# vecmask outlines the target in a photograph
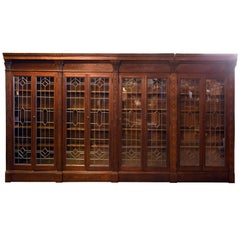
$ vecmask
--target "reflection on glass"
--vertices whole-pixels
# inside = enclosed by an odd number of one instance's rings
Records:
[[[67,117],[66,124],[66,165],[84,165],[84,148],[85,150],[84,141],[84,96],[85,92],[84,85],[84,78],[78,77],[66,77],[66,93],[67,91],[66,100],[66,113]]]
[[[224,157],[225,153],[225,142],[224,119],[224,81],[215,79],[206,79],[206,102],[205,113],[206,117],[205,138],[205,145],[206,143],[205,152],[205,166],[225,166],[225,161]]]
[[[200,166],[200,151],[199,147],[200,143],[200,138],[199,107],[199,79],[180,79],[180,166]]]
[[[90,88],[91,92],[90,99],[90,165],[95,166],[109,166],[109,138],[110,140],[109,130],[109,78],[104,78],[98,77],[100,78],[90,78]]]
[[[137,167],[141,166],[141,149],[142,143],[141,139],[142,135],[141,128],[142,130],[142,99],[141,95],[142,81],[140,78],[123,78],[122,81],[122,151],[121,166]]]
[[[147,166],[154,167],[167,167],[167,89],[166,85],[167,83],[167,79],[155,78],[148,78],[147,81]]]

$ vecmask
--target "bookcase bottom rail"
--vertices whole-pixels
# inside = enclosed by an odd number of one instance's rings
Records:
[[[199,172],[179,172],[175,173],[165,172],[159,172],[121,171],[117,172],[113,171],[38,171],[16,170],[8,170],[5,174],[5,181],[8,182],[227,182],[234,183],[234,175],[233,175],[226,171],[216,172],[217,171]]]

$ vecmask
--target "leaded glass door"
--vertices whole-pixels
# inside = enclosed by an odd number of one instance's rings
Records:
[[[179,78],[179,90],[180,94],[179,99],[179,128],[180,132],[179,143],[179,163],[181,167],[200,167],[200,78]]]
[[[13,88],[14,100],[13,104],[14,116],[14,158],[13,162],[14,168],[38,169],[45,168],[53,169],[56,165],[55,158],[55,114],[55,87],[57,78],[55,74],[46,74],[41,73],[37,74],[15,74],[13,77]]]
[[[128,76],[120,78],[121,82],[120,87],[121,94],[120,107],[121,129],[121,148],[119,156],[120,162],[119,161],[120,169],[127,170],[153,170],[169,167],[168,158],[168,127],[167,123],[168,113],[167,105],[168,99],[168,79],[165,77],[160,77],[156,76],[152,77],[144,75],[137,75],[130,77]]]
[[[55,149],[54,143],[55,121],[54,117],[55,107],[54,109],[55,93],[54,88],[55,86],[54,81],[54,77],[50,75],[40,76],[39,75],[35,77],[36,83],[36,116],[33,117],[36,118],[36,166],[50,165],[54,164]]]
[[[13,95],[14,100],[13,104],[14,116],[14,156],[13,165],[16,167],[26,165],[31,168],[32,162],[32,104],[32,77],[23,73],[22,75],[17,75],[13,76],[13,91],[14,97]]]
[[[226,120],[225,111],[225,105],[224,82],[224,78],[184,77],[180,77],[179,80],[179,166],[184,168],[185,167],[199,168],[207,170],[213,167],[226,167],[225,158],[225,118]]]
[[[65,120],[64,126],[65,126],[64,132],[65,134],[65,142],[64,146],[65,146],[63,153],[65,165],[70,167],[77,166],[85,166],[85,131],[86,133],[85,124],[85,115],[86,117],[85,108],[85,86],[86,78],[83,76],[75,76],[71,75],[64,78],[65,82],[64,81],[65,87],[63,91],[64,97],[64,114],[63,116]]]
[[[143,78],[137,77],[125,77],[121,79],[121,108],[122,130],[122,138],[121,145],[122,143],[121,154],[121,160],[120,165],[121,167],[140,168],[142,167],[142,137],[143,131],[142,133],[143,122],[142,124],[143,118],[143,103],[142,99],[143,89],[142,91],[143,85]]]
[[[112,112],[112,107],[110,103],[110,99],[112,96],[112,92],[110,84],[111,78],[107,76],[79,74],[68,74],[66,73],[64,77],[64,84],[65,86],[63,91],[64,107],[64,135],[66,136],[63,151],[64,165],[66,169],[100,170],[109,170],[112,150],[111,149],[111,131],[110,120]]]
[[[225,165],[225,108],[224,85],[224,78],[207,78],[205,86],[205,120],[206,118],[205,125],[205,167],[224,167]]]
[[[152,168],[164,168],[168,166],[168,147],[167,149],[168,143],[167,144],[168,136],[168,107],[167,109],[168,103],[168,80],[165,76],[165,78],[156,77],[152,78],[147,77],[147,108],[146,112],[147,116],[146,117],[147,121],[146,126],[147,124],[147,144],[146,151],[147,149],[146,160],[146,166]]]

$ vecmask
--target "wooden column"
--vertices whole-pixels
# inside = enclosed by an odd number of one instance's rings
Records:
[[[118,127],[120,123],[119,122],[118,114],[116,113],[119,113],[119,101],[118,103],[119,98],[119,94],[118,90],[119,84],[119,70],[121,62],[119,61],[112,61],[113,72],[112,77],[112,82],[111,80],[113,95],[112,101],[112,105],[111,118],[111,136],[112,146],[111,144],[113,154],[112,155],[113,159],[110,160],[112,164],[111,168],[113,172],[118,172],[119,168],[119,145],[118,140],[119,142],[119,137]],[[113,173],[112,179],[113,183],[118,181],[118,174]]]
[[[13,155],[14,147],[14,142],[13,144],[14,136],[13,116],[13,83],[11,70],[12,66],[12,61],[10,60],[6,60],[5,63],[6,72],[5,70],[6,78],[6,100],[7,98],[6,105],[6,168],[5,181],[10,183],[11,179],[10,173],[9,175],[7,170],[11,170],[13,165],[14,159],[14,153]]]
[[[234,138],[235,128],[235,119],[234,108],[235,102],[234,104],[235,93],[234,88],[235,90],[234,73],[235,63],[230,63],[229,65],[229,69],[230,73],[227,76],[227,81],[226,85],[227,89],[226,94],[227,106],[226,104],[227,109],[226,111],[227,117],[226,122],[227,142],[225,143],[226,149],[226,156],[228,164],[229,178],[229,182],[234,184],[235,180],[234,169],[234,144],[235,136]]]
[[[169,106],[168,104],[169,112],[169,151],[170,171],[170,182],[177,182],[177,138],[178,140],[177,131],[177,103],[178,97],[177,78],[177,74],[173,72],[172,72],[169,77],[170,81],[169,88]]]
[[[56,61],[57,69],[57,78],[55,81],[55,92],[54,90],[55,97],[54,95],[55,101],[55,112],[56,120],[55,124],[56,124],[55,130],[58,130],[55,134],[56,138],[55,139],[55,146],[57,146],[57,153],[56,151],[57,158],[55,158],[56,162],[56,168],[58,172],[59,178],[58,176],[58,181],[62,181],[62,177],[63,163],[63,156],[62,151],[63,141],[66,139],[62,137],[63,135],[63,128],[62,124],[63,124],[62,118],[63,114],[67,114],[63,111],[63,91],[66,91],[66,87],[63,83],[63,72],[64,62],[62,61]]]

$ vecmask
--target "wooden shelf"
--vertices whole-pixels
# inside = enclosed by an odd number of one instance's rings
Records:
[[[68,111],[76,111],[74,110],[78,111],[85,112],[85,108],[83,107],[73,107],[65,109]]]
[[[90,131],[93,132],[109,132],[109,129],[97,129],[91,128]]]
[[[166,112],[167,110],[167,108],[149,108],[148,106],[147,111],[150,112],[156,112],[154,111]]]
[[[66,90],[66,93],[81,93],[85,94],[85,90]]]
[[[67,128],[67,131],[85,131],[85,128],[73,127],[69,128]]]
[[[18,143],[20,144],[15,143],[15,145],[14,143],[15,147],[19,148],[24,147],[31,147],[31,143]]]
[[[53,148],[54,146],[54,144],[50,144],[40,143],[35,144],[38,146],[36,147],[49,147]],[[39,151],[36,152],[39,153]],[[37,141],[39,140],[38,138]]]
[[[78,148],[82,147],[85,147],[87,145],[83,144],[66,144],[67,147],[80,147]]]
[[[33,127],[31,126],[21,126],[15,125],[14,128],[17,129],[31,129]]]
[[[54,90],[42,90],[36,89],[37,94],[38,92],[41,93],[54,93]]]
[[[166,92],[156,91],[147,91],[147,95],[167,95],[167,92],[165,91]]]
[[[49,129],[50,130],[54,130],[54,126],[37,126],[37,129],[40,130],[44,130]]]

